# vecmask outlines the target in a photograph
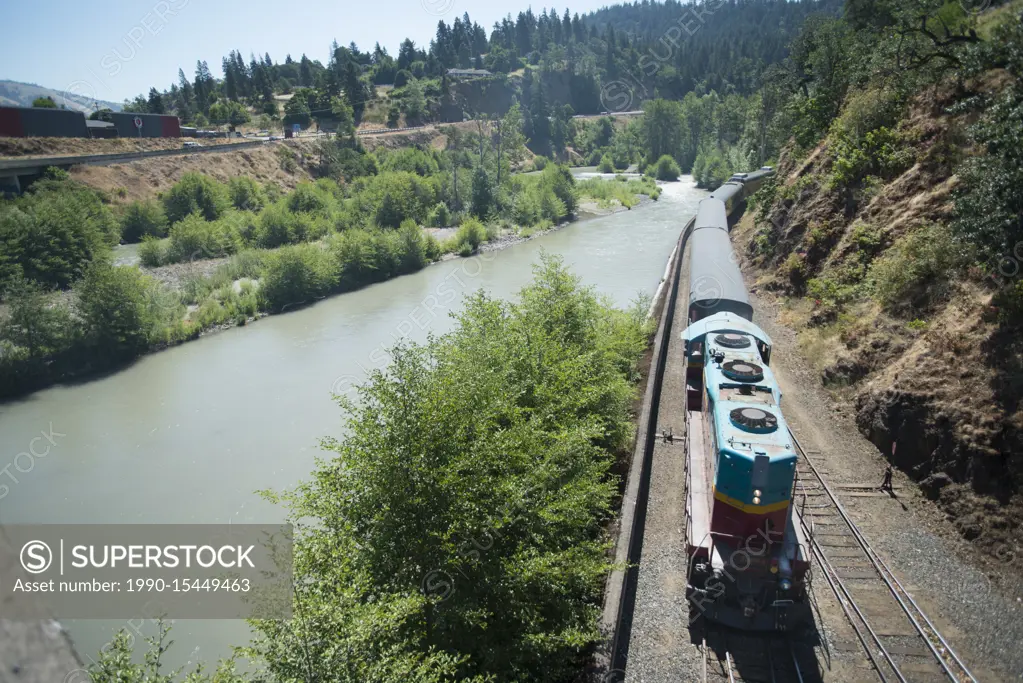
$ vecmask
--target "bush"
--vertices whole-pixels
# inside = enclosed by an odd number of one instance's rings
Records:
[[[446,227],[450,224],[451,220],[450,212],[447,206],[444,202],[440,202],[429,212],[427,219],[427,225],[431,227],[436,227],[441,228]]]
[[[610,567],[604,530],[616,497],[615,452],[628,444],[636,364],[647,342],[638,316],[611,309],[553,259],[546,260],[516,304],[493,300],[481,293],[470,296],[452,332],[424,347],[401,345],[392,351],[392,364],[358,388],[358,402],[344,404],[342,436],[325,444],[330,453],[310,480],[291,495],[289,515],[309,520],[295,540],[296,602],[338,626],[319,630],[306,669],[293,646],[307,635],[298,619],[253,622],[260,635],[253,646],[274,680],[384,681],[394,669],[415,672],[408,680],[564,681],[577,675],[580,658],[600,637],[598,622],[601,589]],[[433,591],[432,578],[467,574],[475,578],[440,596]],[[470,538],[487,539],[488,551],[471,552]]]
[[[37,283],[25,280],[12,281],[5,300],[8,310],[5,318],[0,319],[0,346],[5,342],[14,348],[4,349],[0,356],[19,355],[15,349],[23,349],[25,358],[34,371],[42,370],[46,359],[66,351],[75,343],[78,333],[78,325],[67,304],[61,301],[51,302],[47,292]],[[22,367],[20,372],[26,372],[30,368]],[[0,396],[7,393],[0,390]]]
[[[163,199],[167,217],[172,224],[182,220],[188,216],[196,214],[208,221],[218,220],[231,204],[226,187],[213,179],[200,173],[190,172],[185,174],[166,194]]]
[[[240,245],[240,239],[232,230],[229,221],[206,221],[196,214],[192,214],[170,227],[170,241],[165,256],[165,262],[172,263],[201,260],[225,256],[234,253]]]
[[[669,155],[665,154],[658,159],[654,166],[654,176],[657,180],[666,181],[676,181],[681,174],[681,170],[675,160]]]
[[[253,178],[246,176],[241,176],[230,179],[227,188],[231,202],[236,209],[258,212],[267,204],[268,199],[265,191]]]
[[[604,154],[601,158],[598,168],[599,172],[604,173],[612,173],[616,170],[612,159],[609,154]]]
[[[474,217],[471,217],[462,223],[454,237],[454,241],[462,255],[468,255],[476,251],[486,238],[486,230],[481,221]],[[467,248],[469,253],[464,253]]]
[[[545,168],[541,176],[541,183],[544,187],[549,188],[564,205],[565,211],[559,218],[575,213],[578,202],[575,187],[575,180],[567,166],[561,165],[551,165]]]
[[[405,147],[384,153],[379,162],[381,169],[385,171],[404,171],[424,177],[435,175],[439,172],[439,164],[436,154],[413,147]]]
[[[267,256],[259,288],[259,298],[262,306],[268,310],[280,311],[290,306],[301,304],[327,295],[336,286],[338,279],[337,269],[328,252],[319,246],[312,244],[300,244],[281,248]]]
[[[438,201],[438,191],[436,178],[423,178],[407,171],[395,171],[382,173],[362,181],[354,191],[354,203],[380,227],[399,227],[404,220],[411,219],[419,223],[425,223],[428,212]]]
[[[549,161],[546,157],[541,155],[536,155],[533,160],[533,166],[534,170],[539,171],[543,171],[548,165]]]
[[[167,251],[169,244],[169,240],[163,240],[157,239],[151,236],[145,236],[138,249],[138,255],[143,266],[151,268],[157,267],[167,262]]]
[[[160,331],[167,311],[161,310],[156,294],[157,284],[134,267],[98,263],[91,266],[76,291],[77,295],[76,307],[82,317],[86,343],[97,356],[111,361],[135,357],[148,349],[150,338]]]
[[[161,238],[167,236],[168,221],[165,213],[161,205],[151,200],[143,202],[133,202],[127,206],[121,220],[121,239],[127,243],[133,243],[141,241],[146,237],[152,237]]]
[[[600,166],[605,155],[601,149],[594,149],[590,154],[587,159],[587,165],[592,166]]]
[[[294,212],[327,214],[336,206],[336,202],[332,194],[317,184],[302,182],[288,195],[285,204],[288,210]]]
[[[273,248],[305,241],[311,230],[312,222],[307,215],[290,211],[284,203],[278,203],[265,208],[259,216],[258,223],[255,234],[255,243],[259,246],[265,248]]]
[[[397,236],[397,254],[400,272],[405,273],[413,272],[421,269],[429,262],[427,241],[421,228],[414,221],[406,220],[400,227]]]
[[[81,277],[93,261],[103,260],[108,256],[111,246],[120,240],[120,227],[97,193],[73,181],[48,179],[37,182],[29,193],[13,201],[0,204],[0,288],[4,280],[25,278],[49,287],[66,288]]]
[[[948,227],[940,224],[928,224],[903,237],[871,265],[867,279],[875,299],[889,310],[911,307],[915,309],[940,299],[949,289],[951,273],[965,262],[966,256],[954,241]]]

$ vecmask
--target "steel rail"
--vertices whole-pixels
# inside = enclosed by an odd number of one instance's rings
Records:
[[[869,544],[816,467],[809,458],[795,435],[790,428],[788,431],[796,447],[803,456],[803,460],[814,474],[837,510],[852,532],[858,543],[879,576],[894,597],[945,673],[953,681],[959,683],[960,679],[953,671],[930,638],[926,629],[922,627],[913,614],[907,601],[928,625],[930,632],[937,638],[948,654],[972,683],[979,683],[919,606]],[[896,669],[897,675],[901,676]]]
[[[798,658],[796,657],[795,650],[790,640],[789,645],[789,651],[792,658],[793,664],[797,679],[798,683],[804,683],[804,681],[801,668],[798,662]]]

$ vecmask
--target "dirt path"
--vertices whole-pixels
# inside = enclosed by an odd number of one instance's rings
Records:
[[[941,519],[934,505],[919,494],[916,485],[898,471],[895,475],[897,499],[882,493],[838,496],[869,542],[888,563],[980,681],[1023,680],[1023,607],[1020,595],[1003,595],[971,561],[969,545],[940,530]],[[782,305],[769,294],[752,294],[756,322],[773,338],[772,367],[783,391],[783,413],[806,449],[818,452],[830,485],[881,483],[885,460],[873,445],[857,431],[853,411],[835,400],[823,390],[811,363],[801,356],[795,333],[777,320]],[[856,641],[823,580],[815,586],[825,616],[824,629],[835,642],[837,662],[843,663],[842,648]],[[846,678],[826,676],[827,681]]]

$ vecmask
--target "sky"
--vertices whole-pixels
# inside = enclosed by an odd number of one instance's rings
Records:
[[[27,82],[91,98],[120,102],[155,87],[165,91],[176,80],[179,66],[192,80],[197,59],[205,59],[214,75],[221,78],[221,60],[231,49],[239,49],[247,62],[251,51],[260,55],[268,52],[275,62],[283,62],[288,53],[297,61],[303,52],[311,59],[326,63],[331,42],[335,39],[344,46],[354,40],[361,50],[371,49],[378,40],[394,56],[401,40],[410,36],[419,46],[427,47],[440,19],[450,23],[465,12],[490,33],[493,23],[510,12],[514,16],[529,5],[529,0],[303,0],[299,2],[256,0],[104,0],[95,3],[78,0],[33,0],[26,2],[4,1],[0,46],[0,79]],[[608,0],[573,0],[569,10],[582,14],[609,4]],[[561,15],[565,4],[556,7]]]

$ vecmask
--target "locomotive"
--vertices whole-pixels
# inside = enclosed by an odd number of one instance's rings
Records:
[[[770,368],[771,338],[753,322],[753,310],[729,236],[729,220],[743,203],[774,172],[770,167],[735,175],[702,202],[689,234],[690,260],[690,287],[687,328],[682,332],[686,364],[686,430],[687,594],[693,609],[707,620],[743,630],[785,631],[812,619],[807,594],[810,558],[794,504],[797,453],[780,408],[781,391]]]

